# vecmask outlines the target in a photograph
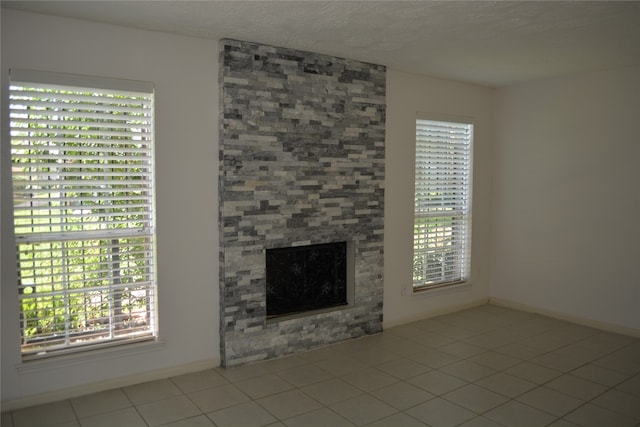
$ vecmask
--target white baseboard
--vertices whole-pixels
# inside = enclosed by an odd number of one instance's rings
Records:
[[[442,315],[451,313],[475,307],[489,302],[489,298],[482,298],[467,303],[450,305],[442,308],[433,309],[426,312],[411,316],[400,318],[402,319],[396,319],[390,322],[383,321],[383,329],[391,328],[397,326]]]
[[[491,297],[489,302],[493,304],[522,311],[539,314],[565,321],[614,333],[640,338],[640,330],[619,325],[603,322],[563,313],[532,306],[525,304],[504,299]]]
[[[15,410],[36,405],[44,404],[108,390],[171,377],[213,368],[220,366],[220,360],[205,360],[184,365],[141,373],[122,377],[115,378],[100,382],[53,391],[7,401],[2,401],[1,406],[3,412]]]

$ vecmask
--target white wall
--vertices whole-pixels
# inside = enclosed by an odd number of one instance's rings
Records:
[[[385,254],[384,323],[386,327],[429,316],[488,300],[489,295],[491,175],[493,119],[492,114],[492,89],[391,70],[387,72],[387,114],[385,192]],[[453,290],[402,294],[402,287],[410,287],[412,280],[412,264],[415,140],[415,120],[417,112],[472,118],[474,123],[474,143],[472,266],[471,276],[472,286]]]
[[[640,66],[527,84],[501,89],[496,92],[496,135],[493,196],[493,230],[492,297],[584,320],[640,330],[640,134],[638,126],[640,118]]]
[[[140,379],[154,377],[149,372],[171,373],[184,369],[219,365],[219,294],[217,276],[217,143],[218,137],[217,42],[19,12],[3,9],[2,14],[2,167],[2,399],[5,404],[30,396],[108,381],[125,376]],[[141,352],[122,352],[84,357],[79,360],[20,365],[15,278],[15,253],[11,231],[10,167],[6,101],[7,76],[9,68],[24,68],[149,81],[156,85],[157,246],[160,329],[160,336],[163,343]]]

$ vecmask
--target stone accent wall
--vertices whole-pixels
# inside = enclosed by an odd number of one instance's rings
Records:
[[[275,357],[382,331],[385,126],[386,67],[307,52],[232,40],[222,40],[220,45],[221,87],[219,208],[220,216],[221,356],[224,367]],[[267,248],[334,242],[349,241],[354,245],[354,302],[345,309],[266,323],[265,271],[265,252]]]

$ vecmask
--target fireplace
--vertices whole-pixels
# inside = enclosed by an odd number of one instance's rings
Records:
[[[226,367],[277,357],[382,331],[383,279],[386,70],[384,66],[307,52],[235,40],[222,40],[220,52],[220,158],[219,167],[220,305],[220,352],[222,365]],[[339,242],[343,248],[330,250],[346,254],[346,262],[331,260],[332,268],[314,269],[297,276],[282,270],[276,276],[289,276],[290,283],[281,294],[299,293],[297,286],[325,280],[318,279],[319,270],[337,280],[319,293],[332,294],[318,306],[306,302],[324,298],[315,293],[304,294],[296,301],[281,301],[273,307],[273,280],[267,258],[283,256],[287,266],[293,258],[307,259],[314,256],[336,259],[324,244]],[[279,248],[300,248],[311,245],[315,248],[295,249],[292,254],[278,253]]]
[[[348,305],[348,270],[347,241],[330,243],[268,249],[266,251],[266,308],[268,321],[282,316],[313,312],[319,310]]]

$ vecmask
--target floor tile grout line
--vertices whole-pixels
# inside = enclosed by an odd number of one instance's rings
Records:
[[[257,404],[261,407],[278,421],[283,422],[288,419],[294,418],[298,416],[304,415],[312,412],[318,410],[318,408],[303,412],[303,413],[281,419],[275,414],[269,411],[269,409],[263,405],[258,401],[259,399],[252,399],[253,402]],[[303,390],[297,387],[296,386],[293,390],[296,390],[302,393],[309,398],[320,405],[322,408],[326,408],[332,410],[328,406],[319,401],[312,396],[307,393]],[[288,390],[280,392],[271,394],[260,398],[261,399],[267,397],[285,393],[292,390]],[[343,418],[340,414],[336,414]]]
[[[130,403],[140,418],[146,425],[147,427],[151,426],[150,425],[139,410],[138,405],[134,404],[133,400],[131,398],[126,392],[125,387],[120,387],[122,388],[119,388]]]

